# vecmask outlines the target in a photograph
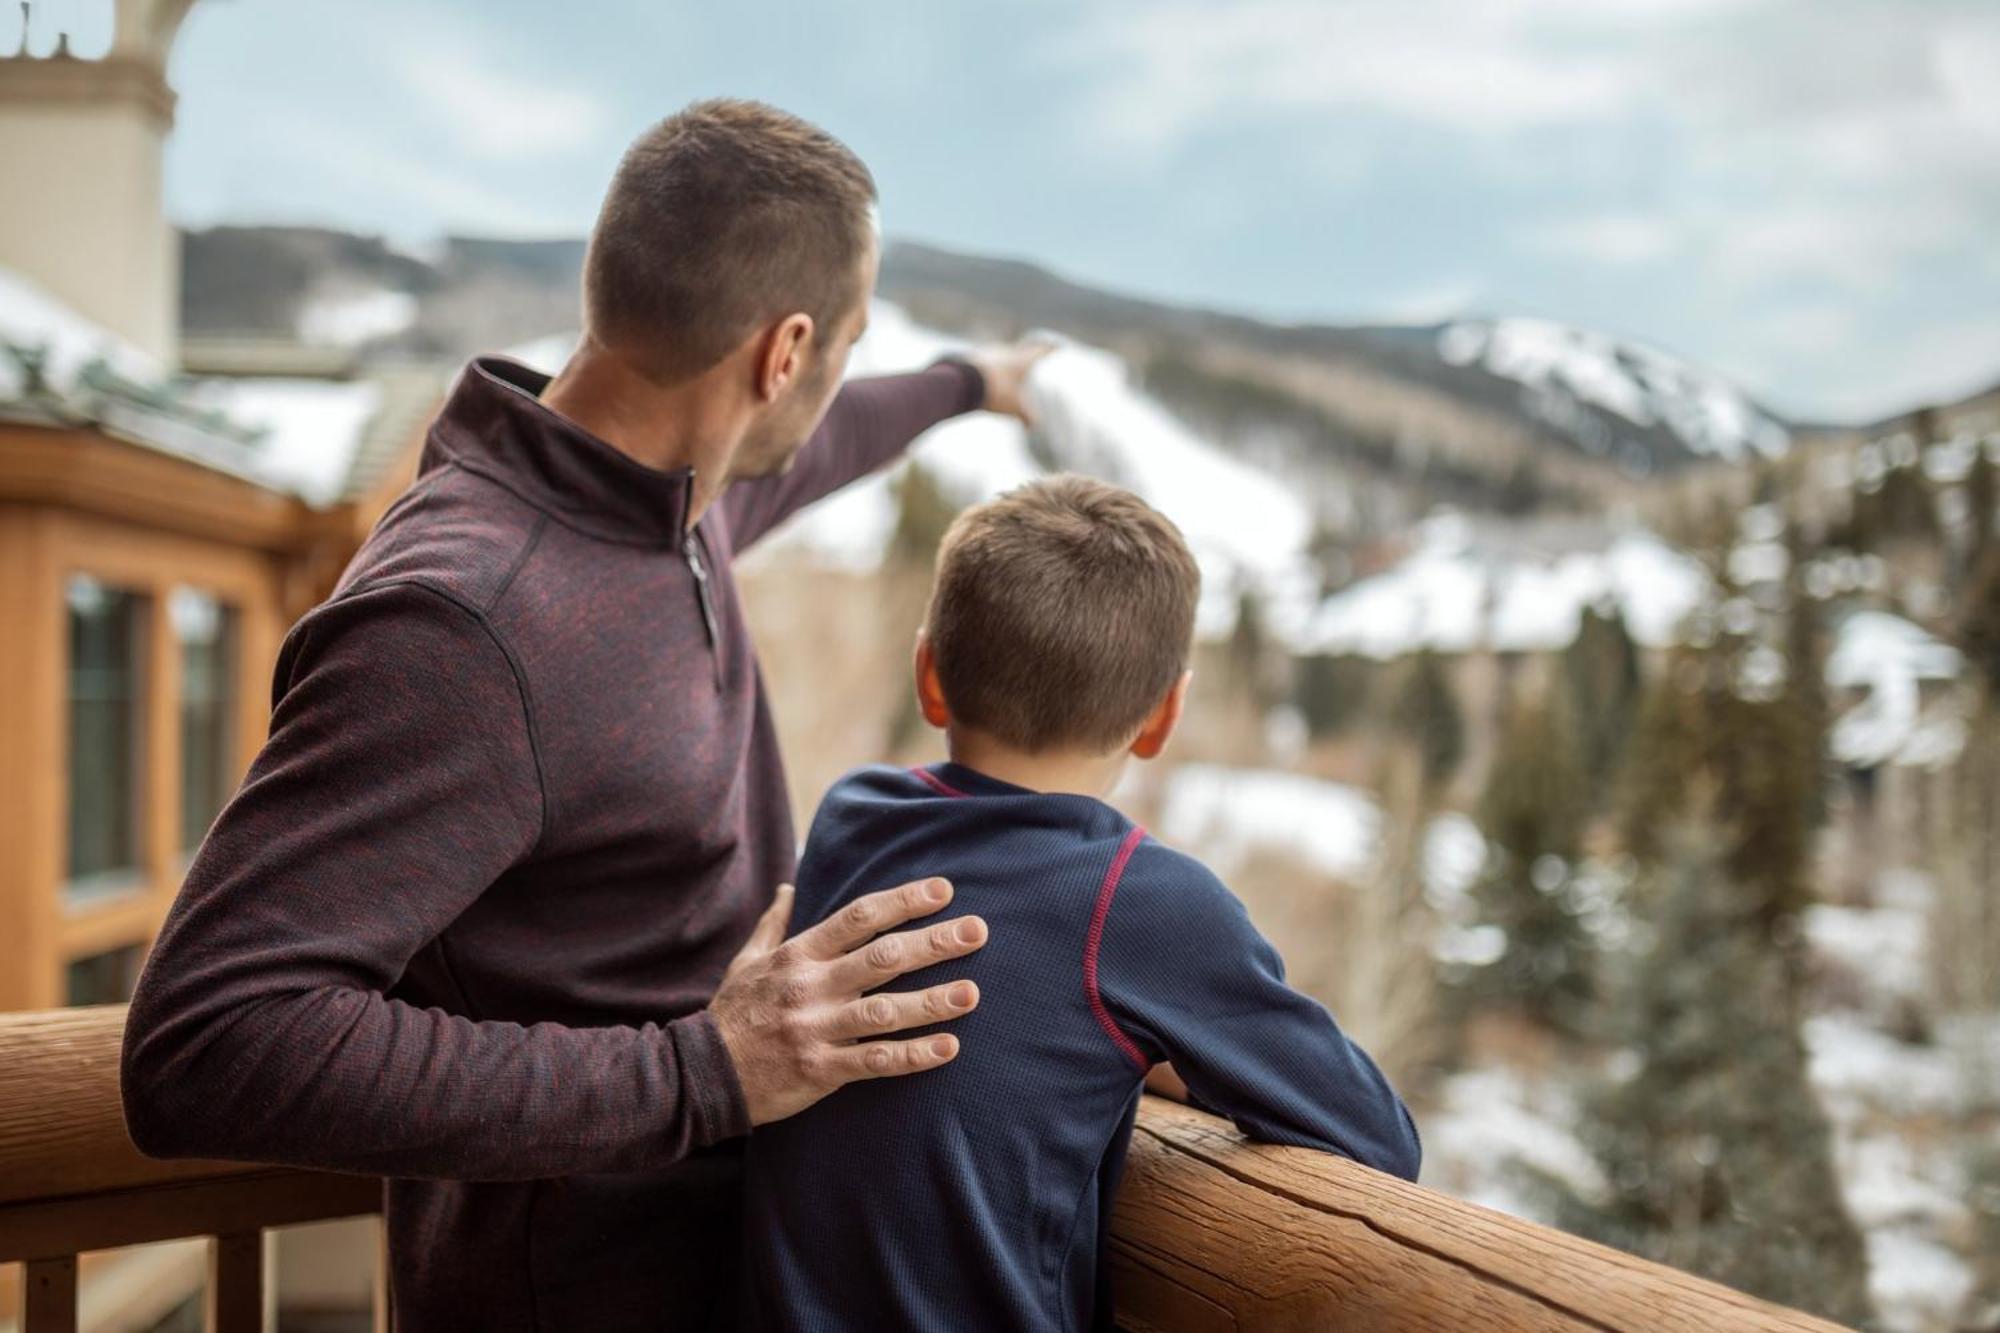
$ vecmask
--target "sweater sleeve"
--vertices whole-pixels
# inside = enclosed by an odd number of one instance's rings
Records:
[[[295,629],[281,658],[271,733],[243,785],[203,842],[148,961],[129,1012],[121,1069],[125,1112],[133,1141],[149,1155],[261,1161],[402,1177],[498,1180],[665,1166],[694,1148],[748,1129],[735,1073],[712,1021],[703,1013],[663,1026],[589,1028],[482,1021],[390,997],[408,962],[539,841],[545,805],[526,703],[508,655],[477,612],[441,592],[407,582],[350,594],[316,611]]]
[[[968,362],[947,358],[918,373],[856,379],[846,383],[789,470],[781,475],[731,482],[720,502],[727,515],[733,549],[741,552],[796,511],[894,460],[921,433],[949,417],[976,410],[984,400],[984,379]]]
[[[1140,844],[1121,880],[1112,884],[1097,957],[1098,994],[1113,1024],[1147,1061],[1170,1060],[1199,1103],[1229,1118],[1252,1139],[1331,1151],[1407,1179],[1416,1179],[1420,1157],[1418,1134],[1407,1109],[1371,1058],[1342,1032],[1324,1006],[1286,985],[1280,956],[1252,925],[1240,901],[1200,863],[1149,841]]]

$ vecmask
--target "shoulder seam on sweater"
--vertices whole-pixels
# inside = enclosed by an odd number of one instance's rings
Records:
[[[537,548],[550,518],[546,512],[537,511],[537,519],[527,539],[492,595],[487,599],[484,610],[489,612],[498,605],[529,558]]]
[[[1137,847],[1145,836],[1145,828],[1135,824],[1125,836],[1107,869],[1097,896],[1087,936],[1083,964],[1083,980],[1086,999],[1093,1016],[1118,1050],[1142,1072],[1150,1068],[1150,1063],[1133,1040],[1117,1022],[1102,998],[1098,977],[1099,952],[1111,905],[1125,869]]]
[[[543,760],[539,729],[524,669],[511,646],[482,610],[455,592],[422,578],[405,577],[364,584],[349,589],[336,601],[344,601],[365,593],[405,586],[428,592],[462,611],[478,625],[501,652],[513,676],[521,703],[531,754],[535,764],[537,789],[540,797],[541,819],[536,840],[527,853],[532,856],[546,838],[552,821],[552,804]]]

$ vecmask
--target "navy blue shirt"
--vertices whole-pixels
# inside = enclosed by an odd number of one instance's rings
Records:
[[[990,943],[973,956],[900,979],[896,990],[967,976],[981,985],[979,1009],[950,1026],[964,1042],[958,1060],[925,1074],[851,1084],[795,1117],[757,1129],[748,1142],[744,1330],[953,1330],[1077,1330],[1110,1326],[1109,1302],[1098,1285],[1102,1234],[1147,1068],[1170,1059],[1196,1098],[1256,1139],[1329,1150],[1410,1179],[1418,1171],[1419,1141],[1408,1112],[1370,1058],[1345,1038],[1323,1006],[1285,985],[1281,961],[1228,889],[1196,859],[1161,845],[1108,805],[1086,796],[1032,792],[949,762],[929,769],[864,768],[841,779],[822,802],[799,867],[794,927],[802,930],[867,892],[938,874],[955,884],[954,910],[980,913],[991,925]]]

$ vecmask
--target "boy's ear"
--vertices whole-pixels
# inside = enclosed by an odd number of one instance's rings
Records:
[[[1193,673],[1189,670],[1184,672],[1146,721],[1130,747],[1130,753],[1139,759],[1148,760],[1155,758],[1164,750],[1181,720]]]
[[[917,636],[914,661],[914,682],[920,711],[925,721],[934,728],[943,729],[950,723],[950,715],[936,669],[932,648],[926,632],[920,628]]]

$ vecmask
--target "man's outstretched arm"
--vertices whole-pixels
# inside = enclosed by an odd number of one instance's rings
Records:
[[[791,469],[782,475],[733,482],[719,502],[727,514],[734,548],[740,552],[800,509],[896,459],[920,434],[948,418],[980,409],[1022,417],[1022,389],[1027,372],[1050,348],[1049,344],[1026,343],[942,359],[926,369],[908,374],[856,378],[845,383]]]
[[[878,931],[937,911],[949,897],[920,884],[871,902],[869,920],[775,951],[768,936],[783,934],[784,894],[707,1011],[668,1023],[586,1029],[481,1021],[388,997],[406,964],[540,838],[545,806],[524,704],[507,657],[475,611],[428,587],[400,584],[354,593],[312,614],[288,640],[271,737],[200,851],[154,949],[130,1010],[121,1075],[128,1125],[136,1144],[150,1154],[275,1162],[402,1177],[512,1179],[657,1166],[806,1104],[848,1080],[931,1067],[956,1053],[953,1038],[882,1041],[883,1034],[965,1012],[943,985],[894,1002],[885,1017],[861,989],[978,947],[985,929],[974,917],[867,942]]]

